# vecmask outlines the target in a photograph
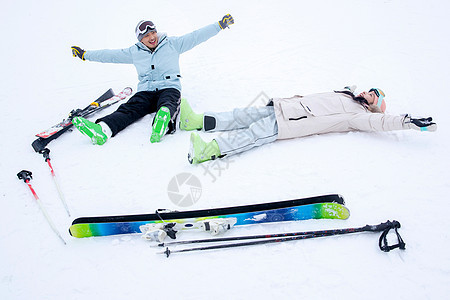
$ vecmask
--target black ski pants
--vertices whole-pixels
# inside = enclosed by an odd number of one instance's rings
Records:
[[[148,114],[156,112],[163,106],[167,107],[170,111],[171,119],[169,123],[169,133],[173,133],[176,129],[176,124],[175,124],[179,111],[180,98],[181,94],[177,89],[171,88],[163,89],[156,91],[142,91],[137,93],[133,96],[125,103],[119,106],[117,110],[111,114],[97,120],[96,123],[103,122],[109,126],[112,132],[112,136],[114,136],[119,132],[125,128]]]

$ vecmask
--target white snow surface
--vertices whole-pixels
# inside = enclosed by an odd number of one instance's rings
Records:
[[[449,221],[449,97],[449,20],[450,2],[407,0],[361,1],[357,0],[277,1],[270,0],[188,1],[5,1],[0,12],[2,45],[0,49],[1,153],[0,299],[7,299],[356,299],[443,299],[450,294]],[[149,143],[152,114],[130,126],[103,146],[95,146],[78,132],[67,133],[49,144],[53,164],[72,214],[69,218],[61,203],[44,159],[30,147],[35,134],[62,120],[71,109],[84,107],[111,87],[118,93],[126,86],[137,87],[137,76],[133,66],[84,62],[71,56],[70,45],[78,45],[85,49],[126,48],[136,43],[134,28],[139,20],[153,19],[159,31],[176,37],[217,21],[226,13],[232,13],[236,24],[181,56],[183,95],[196,111],[225,111],[251,105],[257,96],[282,97],[335,90],[355,83],[360,91],[379,86],[386,92],[387,113],[432,116],[439,126],[436,133],[405,131],[382,133],[354,132],[280,141],[225,160],[194,166],[187,162],[190,132],[178,131],[157,144]],[[182,210],[232,206],[306,197],[336,192],[344,196],[351,215],[348,220],[313,220],[235,228],[225,236],[354,227],[394,220],[400,221],[407,250],[384,253],[378,249],[379,234],[366,233],[225,250],[175,254],[168,259],[138,235],[116,236],[79,239],[69,236],[68,229],[74,218],[84,216],[149,213],[159,208]],[[192,173],[202,184],[200,200],[189,207],[178,207],[169,200],[168,182],[179,173]],[[63,245],[49,227],[27,187],[15,174],[23,169],[33,171],[33,186],[67,243]],[[205,233],[183,232],[179,239],[210,237]],[[210,140],[215,135],[200,133],[203,138]],[[114,111],[116,106],[91,119]]]

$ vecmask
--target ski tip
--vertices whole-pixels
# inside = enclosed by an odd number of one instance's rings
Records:
[[[49,142],[50,140],[40,137],[38,133],[36,136],[38,137],[35,141],[31,142],[33,143],[31,144],[35,152],[40,153],[46,146]]]
[[[90,228],[89,224],[76,224],[71,226],[70,225],[69,231],[70,235],[77,238],[83,238],[88,237],[97,236],[98,234]]]
[[[342,205],[340,207],[339,214],[340,218],[344,220],[347,220],[350,216],[350,211],[346,206]]]
[[[123,93],[127,95],[128,96],[132,94],[133,90],[131,87],[127,87],[123,89]]]
[[[334,203],[324,203],[320,204],[320,209],[316,212],[318,213],[318,217],[316,218],[335,219],[340,219],[345,220],[349,218],[350,217],[350,213],[349,209],[342,204]]]
[[[344,207],[346,211],[346,214],[345,218],[342,218],[345,220],[349,218],[350,216],[350,210],[346,207]]]
[[[105,97],[109,98],[115,95],[115,94],[112,88],[110,88],[100,97],[99,98],[99,99],[103,97]],[[98,99],[97,100],[98,102]]]

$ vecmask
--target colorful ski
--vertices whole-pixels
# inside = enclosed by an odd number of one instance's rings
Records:
[[[164,222],[181,224],[181,229],[187,229],[192,228],[192,225],[203,220],[221,218],[236,218],[236,222],[235,226],[247,225],[271,222],[279,222],[312,219],[347,219],[349,216],[349,210],[345,207],[343,198],[339,195],[334,194],[308,198],[261,204],[192,211],[159,213],[153,214],[79,218],[73,221],[72,225],[69,230],[70,234],[75,237],[80,237],[103,236],[121,234],[140,233],[140,226],[151,223],[160,223]]]

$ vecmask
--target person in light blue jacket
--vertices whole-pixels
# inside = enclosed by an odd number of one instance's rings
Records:
[[[71,46],[73,56],[85,60],[107,63],[114,63],[133,64],[137,70],[139,81],[137,93],[127,102],[123,104],[113,113],[98,120],[94,123],[80,117],[74,118],[73,123],[78,130],[89,137],[94,144],[102,145],[110,138],[131,124],[148,114],[156,112],[152,127],[151,142],[159,142],[162,136],[167,133],[173,133],[176,129],[176,120],[179,110],[181,95],[181,76],[179,64],[179,56],[183,53],[214,36],[223,29],[234,23],[234,19],[228,13],[220,21],[179,37],[170,37],[163,33],[159,33],[152,21],[140,21],[136,27],[135,32],[139,42],[129,48],[112,50],[108,49],[102,50],[84,50],[77,46]]]

